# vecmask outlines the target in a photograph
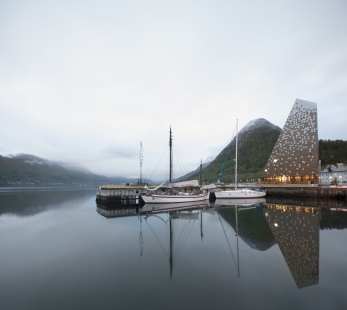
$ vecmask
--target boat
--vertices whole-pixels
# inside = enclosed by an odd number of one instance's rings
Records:
[[[246,187],[238,189],[237,186],[237,161],[238,139],[238,121],[237,119],[236,126],[236,147],[235,168],[235,189],[233,190],[227,190],[215,192],[215,195],[217,199],[222,199],[229,198],[227,199],[240,198],[257,198],[266,196],[266,193],[262,188],[253,186],[249,187]],[[220,175],[222,173],[222,169],[221,171]],[[217,184],[219,180],[220,179],[218,179]]]
[[[150,189],[146,186],[144,187],[147,193],[142,193],[141,197],[145,203],[157,204],[174,203],[189,203],[209,200],[210,192],[211,187],[207,186],[203,187],[200,187],[198,180],[194,180],[174,183],[173,181],[172,164],[173,160],[172,151],[172,132],[170,126],[170,136],[169,140],[170,154],[170,167],[169,184],[165,192],[158,193],[157,190],[165,183],[164,181],[161,185],[154,189]]]

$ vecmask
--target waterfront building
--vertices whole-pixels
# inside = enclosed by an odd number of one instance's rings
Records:
[[[344,163],[339,163],[336,168],[334,165],[327,165],[325,169],[321,171],[320,178],[321,176],[321,183],[324,184],[330,184],[336,179],[337,184],[346,185],[347,181],[347,167]]]
[[[312,102],[296,99],[294,104],[280,135],[267,162],[263,172],[264,181],[272,183],[318,183],[319,177],[319,157],[318,153],[319,147],[318,136],[317,113],[317,104]]]

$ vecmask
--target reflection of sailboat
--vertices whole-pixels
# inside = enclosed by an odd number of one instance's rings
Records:
[[[215,207],[207,209],[210,214],[211,210],[217,210],[219,219],[226,239],[233,259],[237,270],[238,275],[240,278],[240,273],[239,240],[239,212],[244,211],[251,210],[260,206],[265,202],[265,198],[257,198],[253,199],[220,199],[215,201]],[[236,239],[236,259],[233,252],[226,232],[224,228],[223,222],[220,215],[222,215],[223,219],[230,225],[231,223],[225,219],[227,218],[225,213],[227,212],[229,216],[232,214],[231,207],[234,207],[235,213],[235,219],[236,227],[234,227]]]
[[[230,243],[225,230],[224,227],[223,223],[219,214],[218,215],[221,225],[223,229],[224,234],[228,244],[230,252],[234,261],[235,265],[236,268],[238,273],[238,277],[240,277],[240,270],[239,251],[239,241],[238,236],[239,238],[238,227],[238,206],[235,206],[236,227],[235,233],[236,239],[237,260],[236,261],[233,252],[231,248]]]
[[[258,187],[247,187],[240,189],[237,188],[238,179],[237,178],[237,165],[238,153],[237,155],[238,147],[238,121],[237,119],[236,128],[236,146],[235,167],[235,189],[233,190],[227,190],[223,191],[215,192],[215,195],[217,199],[234,198],[252,198],[263,197],[267,194],[266,193],[262,188]],[[219,177],[220,178],[224,165],[223,163],[223,165]],[[225,157],[224,164],[226,160],[226,158]],[[218,183],[219,182],[219,178],[217,182]],[[226,156],[228,153],[227,151]]]
[[[298,288],[301,288],[317,284],[319,280],[319,240],[320,218],[320,209],[312,207],[281,205],[277,204],[275,205],[269,204],[263,210],[265,216],[269,226],[273,233],[280,249]]]
[[[174,265],[174,256],[179,257],[183,249],[185,243],[191,230],[192,223],[199,219],[199,212],[191,212],[207,205],[205,204],[187,204],[182,208],[166,208],[172,206],[172,204],[169,205],[165,204],[161,205],[157,204],[152,205],[146,204],[141,210],[141,214],[144,214],[144,218],[150,229],[155,236],[161,247],[164,251],[166,255],[167,254],[157,235],[151,227],[148,222],[149,218],[158,218],[164,223],[169,225],[169,255],[168,255],[170,267],[170,279],[172,276]],[[175,238],[174,234],[177,233],[177,220],[186,220],[184,227],[181,232],[181,235]],[[166,221],[161,218],[160,215],[161,214],[169,212],[169,219]],[[151,209],[154,207],[155,209]]]
[[[198,202],[194,202],[194,203],[190,202],[163,204],[155,204],[149,203],[145,204],[141,210],[141,213],[152,212],[163,212],[173,210],[178,210],[191,209],[207,207],[209,205],[208,201],[202,201]]]
[[[238,198],[232,199],[216,199],[215,204],[215,205],[222,206],[237,206],[235,205],[242,206],[256,206],[257,204],[261,204],[266,202],[266,199],[261,197],[262,198],[242,198],[236,199]]]

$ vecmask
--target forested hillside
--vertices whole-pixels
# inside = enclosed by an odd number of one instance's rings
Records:
[[[322,169],[325,165],[329,164],[346,163],[347,163],[347,141],[339,140],[319,140],[319,157],[321,161],[321,163]]]
[[[251,122],[240,131],[238,146],[238,182],[256,181],[262,178],[263,170],[277,140],[281,131],[280,128],[263,119],[258,119]],[[323,168],[328,164],[347,163],[347,141],[339,140],[319,140],[319,157]],[[228,147],[227,145],[216,158],[207,168],[203,169],[203,182],[216,182],[224,160]],[[233,183],[235,178],[235,138],[232,142],[230,150],[220,182]],[[179,179],[199,179],[199,172],[196,173]]]
[[[9,157],[0,156],[0,186],[41,186],[51,184],[70,185],[74,183],[92,183],[119,182],[130,182],[122,179],[111,178],[101,175],[94,174],[83,168],[69,165],[62,163],[46,160],[33,155],[23,154]]]
[[[242,129],[239,134],[238,145],[238,181],[245,182],[253,180],[257,180],[262,178],[262,172],[282,129],[263,119],[258,119],[251,122]],[[216,182],[228,148],[227,145],[216,158],[207,168],[203,169],[203,182]],[[236,148],[235,137],[232,142],[223,173],[221,178],[221,182],[229,183],[234,182],[235,176],[235,160],[234,162]],[[195,173],[187,179],[199,179],[199,173]]]

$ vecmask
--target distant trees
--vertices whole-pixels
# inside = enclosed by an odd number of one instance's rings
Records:
[[[328,164],[347,163],[347,141],[341,140],[319,140],[319,159],[320,157],[322,167]]]

